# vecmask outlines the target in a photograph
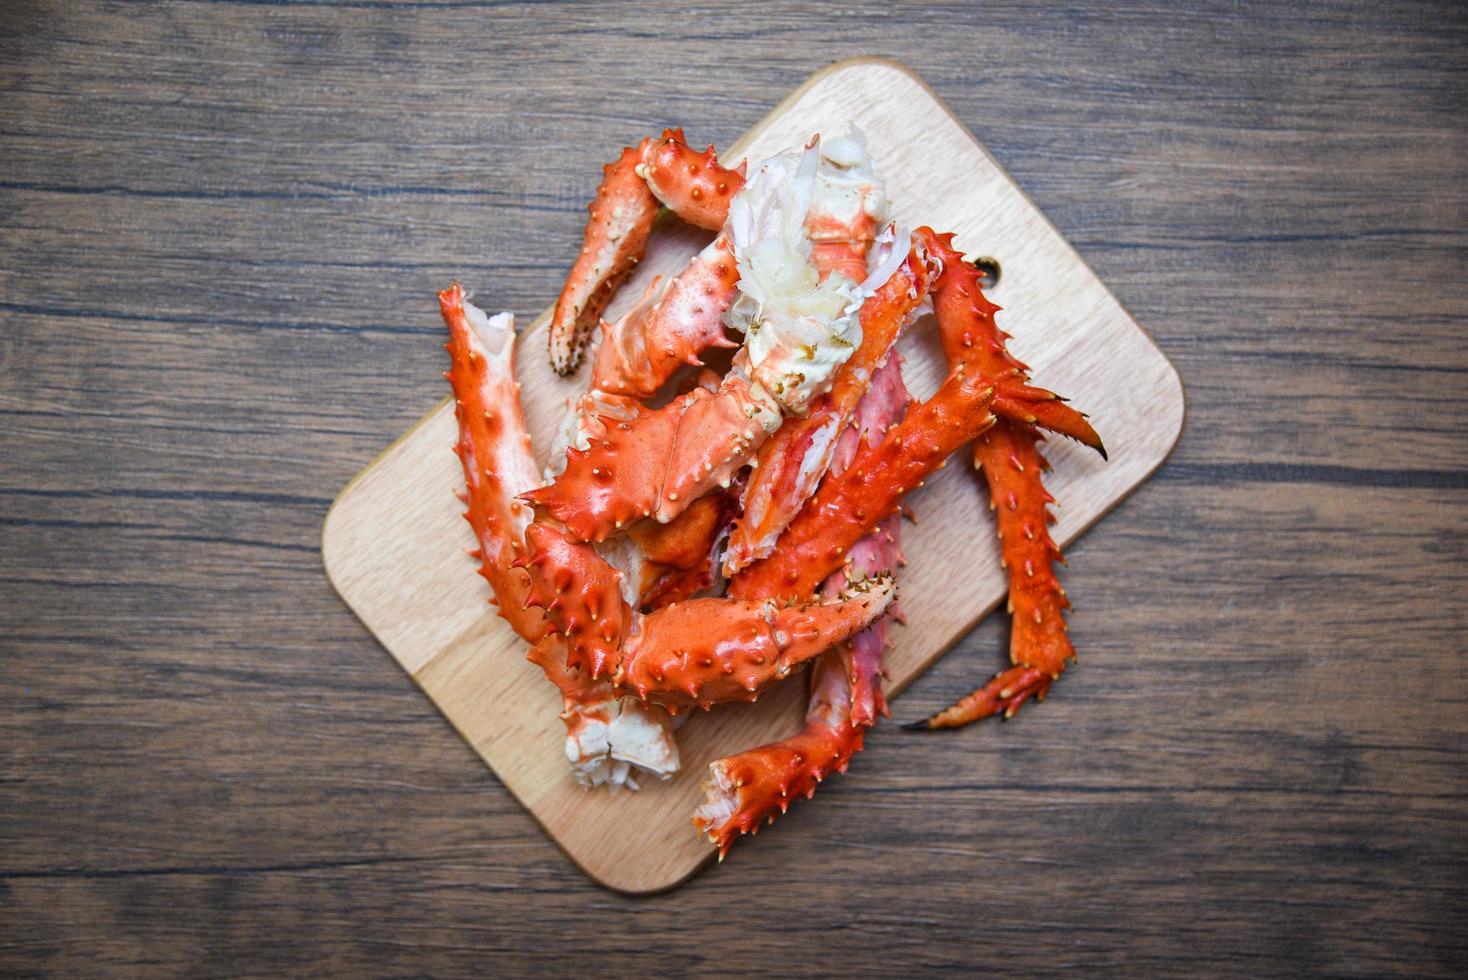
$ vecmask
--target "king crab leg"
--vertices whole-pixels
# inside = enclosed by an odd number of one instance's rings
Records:
[[[1010,354],[1005,343],[1010,337],[996,326],[993,315],[1001,309],[986,298],[981,289],[982,274],[953,247],[953,234],[937,234],[929,227],[920,227],[914,236],[924,242],[942,272],[933,285],[933,303],[945,352],[950,364],[962,360],[994,380],[996,389],[992,410],[998,417],[1060,433],[1094,449],[1105,459],[1106,451],[1100,437],[1084,416],[1053,392],[1029,385],[1028,367]]]
[[[1013,666],[949,708],[905,727],[912,729],[956,728],[1001,712],[1008,719],[1031,697],[1041,700],[1075,654],[1062,613],[1070,605],[1054,572],[1054,563],[1063,559],[1049,532],[1051,498],[1041,480],[1049,466],[1038,448],[1043,439],[1035,427],[1041,421],[1033,416],[1026,420],[1004,417],[974,443],[974,464],[986,480],[1001,542],[1001,560],[1009,575],[1008,611],[1012,621],[1010,656]],[[932,246],[945,266],[933,296],[944,352],[951,364],[965,363],[1030,390],[1044,392],[1028,386],[1027,368],[1006,351],[1006,334],[999,330],[992,315],[999,309],[982,295],[979,271],[961,259],[949,236],[932,236]],[[1105,454],[1100,439],[1085,417],[1053,397],[1036,402],[1041,408],[1058,407],[1048,418],[1063,423],[1062,431]]]
[[[593,677],[610,677],[617,692],[662,705],[671,713],[692,705],[704,708],[727,701],[756,699],[768,686],[785,678],[797,667],[859,631],[884,612],[896,596],[890,578],[863,583],[834,601],[785,605],[772,600],[707,598],[674,603],[646,614],[630,608],[621,596],[619,574],[588,544],[541,518],[526,530],[528,555],[519,565],[529,572],[531,587],[527,602],[542,609],[558,634],[564,638],[568,665]]]
[[[562,640],[539,608],[527,605],[532,580],[521,566],[526,551],[525,534],[534,514],[517,496],[540,482],[521,408],[514,373],[514,319],[505,313],[491,318],[465,300],[458,284],[439,294],[441,311],[449,330],[450,370],[445,373],[454,391],[460,438],[455,447],[465,472],[466,492],[462,496],[478,545],[471,555],[480,561],[480,573],[490,585],[499,614],[533,647],[530,657],[562,692],[567,754],[577,780],[584,785],[636,786],[633,769],[667,779],[678,767],[678,752],[666,714],[616,694],[610,682],[567,667]]]
[[[744,185],[743,164],[733,170],[720,166],[711,145],[702,155],[688,146],[681,129],[667,129],[659,139],[645,138],[635,147],[626,148],[616,162],[606,165],[603,180],[590,206],[583,247],[572,267],[551,319],[549,337],[551,362],[558,374],[571,375],[578,367],[586,345],[610,298],[643,256],[660,204],[695,226],[717,230],[724,225],[731,197]]]
[[[590,386],[600,391],[643,399],[651,398],[682,365],[700,365],[699,355],[711,348],[737,346],[727,338],[721,319],[735,298],[739,272],[728,236],[721,233],[692,259],[680,274],[667,281],[655,276],[640,302],[614,323],[602,322],[603,336],[593,358]]]
[[[773,554],[746,567],[731,582],[730,594],[737,597],[773,594],[789,596],[809,595],[827,576],[841,567],[850,548],[875,529],[881,521],[897,511],[903,496],[944,465],[949,456],[995,423],[989,408],[995,390],[986,376],[956,364],[932,398],[910,407],[902,422],[892,427],[877,445],[863,447],[843,474],[829,474],[817,491],[783,533]]]
[[[694,824],[719,850],[721,860],[738,836],[757,831],[761,822],[785,811],[793,799],[812,796],[818,784],[834,772],[845,772],[852,756],[862,748],[864,730],[888,712],[881,692],[882,662],[894,609],[843,646],[824,653],[812,669],[805,727],[798,735],[713,762],[705,785],[705,802],[694,812]],[[844,431],[830,470],[839,475],[854,458],[861,443],[877,441],[906,409],[907,393],[902,383],[899,358],[894,356],[878,371],[858,409],[855,423]],[[900,516],[894,513],[852,547],[846,564],[828,577],[821,588],[826,595],[838,593],[853,579],[894,572],[901,559],[898,542]]]

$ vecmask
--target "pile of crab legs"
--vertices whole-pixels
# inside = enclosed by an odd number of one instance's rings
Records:
[[[1074,654],[1062,612],[1069,604],[1053,570],[1061,555],[1050,535],[1042,431],[1059,433],[1106,453],[1087,418],[1053,393],[1030,384],[1027,368],[1008,353],[978,271],[946,235],[889,221],[887,196],[859,131],[732,169],[687,144],[680,129],[644,140],[605,168],[578,255],[550,322],[552,366],[568,376],[592,350],[588,385],[571,403],[544,470],[537,466],[520,405],[511,314],[485,315],[454,285],[438,295],[446,324],[467,510],[478,562],[501,615],[531,647],[529,657],[561,691],[571,772],[585,785],[637,788],[637,778],[667,777],[679,767],[674,727],[683,709],[750,700],[810,664],[805,728],[790,738],[713,762],[694,823],[721,852],[846,766],[886,707],[880,684],[895,604],[902,501],[967,443],[987,485],[1010,583],[1011,666],[954,705],[908,728],[955,728],[1042,699]],[[676,277],[656,277],[629,311],[611,322],[601,318],[611,297],[640,261],[661,209],[717,235]],[[931,398],[914,402],[904,386],[896,342],[910,323],[932,311],[950,371]],[[702,356],[718,347],[735,350],[722,377],[704,366]]]

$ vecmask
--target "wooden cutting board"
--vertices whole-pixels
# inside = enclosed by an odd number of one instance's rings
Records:
[[[585,873],[608,887],[633,894],[665,889],[683,881],[714,854],[690,823],[709,761],[799,730],[805,684],[795,680],[754,705],[730,705],[691,717],[679,734],[683,768],[673,779],[630,794],[583,790],[572,781],[564,754],[558,694],[524,658],[525,647],[487,604],[487,588],[464,551],[474,543],[453,491],[462,487],[450,401],[445,400],[352,481],[337,498],[322,529],[326,573],[342,597],[519,800]],[[1151,474],[1165,458],[1181,431],[1185,406],[1179,377],[1167,360],[1078,255],[920,78],[893,62],[861,58],[819,71],[720,157],[759,159],[804,143],[817,131],[839,136],[854,122],[866,135],[900,220],[956,232],[960,248],[998,260],[1003,274],[992,294],[1015,353],[1030,365],[1037,383],[1067,395],[1093,418],[1111,453],[1110,462],[1067,441],[1051,440],[1047,452],[1055,467],[1049,485],[1060,503],[1054,537],[1064,547]],[[902,530],[908,564],[898,580],[908,626],[896,628],[888,693],[900,691],[1001,601],[1007,592],[981,482],[966,464],[946,468],[908,500],[919,519]],[[563,403],[586,376],[563,381],[548,368],[544,330],[549,310],[520,336],[519,367],[526,416],[537,444],[543,444],[561,417]],[[616,314],[655,273],[676,271],[709,236],[664,221],[637,276],[619,294]],[[933,392],[945,369],[929,323],[918,323],[903,343],[908,386],[921,397]],[[481,305],[494,312],[493,282],[469,282]],[[419,316],[425,324],[439,319],[433,295],[425,295]]]

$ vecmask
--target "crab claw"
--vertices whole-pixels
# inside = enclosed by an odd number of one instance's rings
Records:
[[[766,688],[790,675],[797,667],[857,633],[885,612],[895,598],[895,584],[890,576],[854,584],[837,601],[783,607],[775,600],[753,601],[701,599],[670,605],[645,616],[637,617],[627,635],[617,676],[618,685],[646,701],[661,704],[673,712],[692,705],[706,708],[716,703],[755,700]]]
[[[728,237],[720,235],[699,253],[680,274],[668,281],[656,277],[641,301],[615,323],[602,322],[603,338],[593,358],[591,387],[600,391],[649,399],[683,365],[700,363],[699,355],[709,348],[737,346],[726,337],[721,319],[737,294],[738,271]]]

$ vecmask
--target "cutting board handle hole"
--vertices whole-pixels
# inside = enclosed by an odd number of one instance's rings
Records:
[[[983,289],[991,290],[999,283],[1003,269],[998,261],[992,257],[982,256],[973,260],[973,264],[983,277],[980,284]]]

